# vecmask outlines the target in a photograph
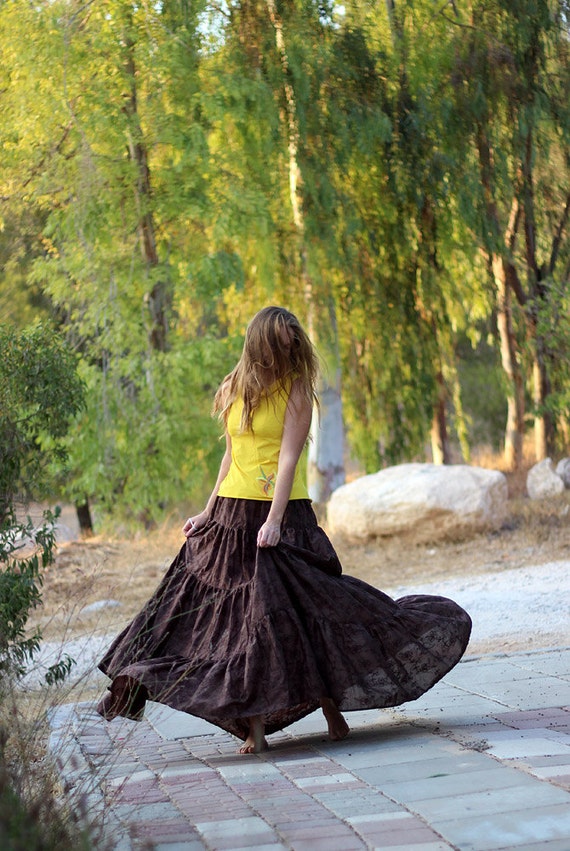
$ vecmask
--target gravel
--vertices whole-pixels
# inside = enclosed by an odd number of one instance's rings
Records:
[[[455,577],[440,582],[393,588],[386,592],[396,598],[410,594],[435,594],[452,598],[469,612],[474,622],[470,647],[471,652],[490,649],[494,642],[498,651],[502,646],[533,647],[554,646],[562,641],[564,645],[570,645],[570,561],[558,561],[550,563],[478,575]]]

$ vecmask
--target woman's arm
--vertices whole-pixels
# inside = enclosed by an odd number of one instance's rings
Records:
[[[231,438],[226,431],[226,449],[221,462],[216,482],[205,508],[201,513],[188,519],[184,525],[183,531],[187,538],[206,525],[222,482],[229,472],[231,461]]]
[[[260,529],[258,535],[257,542],[260,547],[274,546],[279,542],[281,534],[281,524],[291,493],[296,467],[308,436],[312,417],[312,406],[301,391],[300,381],[293,383],[285,415],[283,434],[280,449],[275,489],[271,506],[267,519]]]

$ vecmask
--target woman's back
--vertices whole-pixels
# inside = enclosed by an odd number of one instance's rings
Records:
[[[232,461],[230,469],[218,492],[219,496],[238,498],[265,500],[272,500],[276,480],[279,456],[286,410],[292,383],[287,382],[285,386],[276,386],[271,393],[264,396],[253,414],[251,429],[242,430],[243,400],[237,399],[232,405],[227,418],[226,427],[231,440],[232,452]],[[309,499],[306,483],[306,454],[304,451],[297,466],[290,499]]]

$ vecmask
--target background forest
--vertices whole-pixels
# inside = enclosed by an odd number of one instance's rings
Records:
[[[525,433],[533,431],[535,458],[570,451],[570,336],[570,53],[568,0],[348,0],[342,4],[329,0],[140,0],[3,0],[0,6],[0,200],[0,248],[2,492],[12,495],[27,483],[75,503],[88,525],[90,505],[105,514],[150,524],[171,507],[203,498],[220,458],[219,427],[209,416],[213,391],[238,357],[246,322],[263,304],[279,303],[295,311],[310,330],[324,360],[322,445],[313,446],[313,488],[319,502],[342,477],[342,421],[348,456],[367,472],[405,460],[469,461],[471,448],[484,443],[504,452],[505,470],[521,466]],[[42,458],[50,467],[34,477]]]

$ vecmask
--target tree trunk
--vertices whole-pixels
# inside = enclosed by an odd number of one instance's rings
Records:
[[[310,445],[308,473],[309,488],[316,510],[322,509],[334,489],[344,482],[344,432],[340,386],[340,373],[338,351],[338,335],[335,309],[332,299],[329,305],[330,316],[320,323],[315,316],[315,296],[313,284],[308,273],[307,265],[304,214],[302,206],[301,174],[298,162],[299,130],[296,97],[290,77],[289,64],[282,24],[274,0],[266,0],[268,12],[275,34],[275,42],[281,65],[287,120],[289,179],[289,193],[293,219],[297,240],[301,283],[307,306],[309,333],[326,361],[331,362],[334,375],[334,386],[323,374],[319,391],[320,417],[313,416],[313,439]]]
[[[533,400],[535,409],[534,424],[535,453],[537,461],[543,460],[551,455],[553,450],[554,424],[552,416],[544,407],[550,391],[550,383],[540,340],[537,340],[533,368]]]
[[[329,384],[320,391],[320,423],[316,411],[313,420],[313,439],[309,445],[308,474],[310,496],[317,507],[325,504],[334,490],[345,482],[344,458],[344,432],[342,414],[342,404],[339,388],[334,388]]]
[[[80,532],[80,537],[85,538],[92,537],[94,533],[94,528],[89,503],[86,497],[83,503],[76,502],[75,506]]]
[[[502,366],[509,383],[507,391],[507,417],[504,453],[507,468],[513,470],[521,467],[523,455],[524,421],[525,406],[524,399],[524,384],[515,337],[512,312],[512,291],[516,291],[519,302],[524,303],[524,295],[515,269],[508,258],[514,249],[520,218],[519,202],[515,193],[511,207],[508,224],[504,233],[504,253],[493,252],[490,258],[491,269],[497,295],[497,318]],[[494,180],[494,165],[493,154],[487,130],[487,117],[477,126],[476,141],[481,179],[484,192],[487,222],[498,241],[502,237],[499,215],[493,192]]]
[[[509,381],[507,393],[507,420],[504,451],[507,468],[511,470],[520,468],[523,456],[524,416],[525,410],[523,377],[519,362],[513,325],[511,292],[505,260],[502,256],[492,255],[492,270],[497,292],[497,323],[499,332],[502,367]]]
[[[568,416],[560,415],[557,421],[557,426],[558,430],[562,436],[564,444],[567,449],[567,451],[570,450],[570,420]]]
[[[447,421],[447,411],[449,395],[443,371],[444,356],[442,335],[439,329],[436,314],[440,312],[442,320],[446,311],[443,299],[439,299],[439,310],[432,304],[426,306],[423,298],[416,292],[416,309],[429,329],[434,341],[437,354],[433,359],[434,379],[436,390],[431,429],[432,462],[438,465],[451,464],[452,460]],[[437,282],[440,271],[437,255],[437,228],[435,206],[427,195],[423,204],[419,222],[420,228],[418,239],[418,269],[433,282]]]
[[[124,110],[129,119],[127,137],[129,156],[136,166],[137,177],[134,194],[135,206],[138,216],[138,229],[142,254],[149,275],[159,264],[155,226],[151,207],[152,201],[151,178],[147,149],[144,140],[138,112],[136,72],[134,53],[135,44],[128,32],[125,38],[126,57],[125,62],[125,71],[130,84],[130,91],[125,100]],[[145,299],[150,315],[150,326],[148,330],[148,338],[151,349],[166,352],[168,345],[168,317],[171,299],[167,281],[158,280],[146,294]]]
[[[438,391],[437,399],[434,409],[434,413],[431,430],[431,443],[433,463],[439,465],[447,465],[452,463],[451,450],[447,427],[446,405],[448,393],[441,369],[436,376],[436,380]]]
[[[527,274],[533,298],[527,306],[526,314],[529,340],[533,350],[533,387],[535,452],[537,461],[547,458],[553,441],[553,421],[545,409],[545,403],[550,391],[550,384],[544,348],[544,341],[539,334],[537,326],[540,307],[548,298],[548,289],[543,280],[537,261],[537,232],[534,196],[533,157],[534,147],[532,127],[526,133],[524,154],[521,161],[521,166],[523,197],[525,249]]]

